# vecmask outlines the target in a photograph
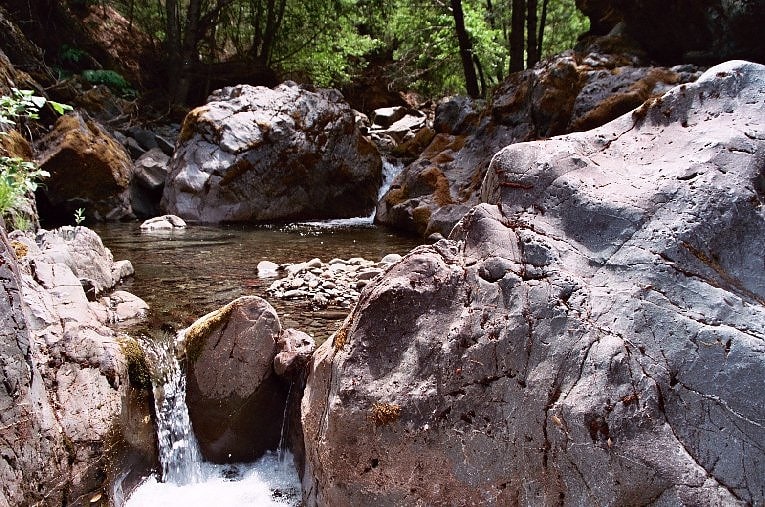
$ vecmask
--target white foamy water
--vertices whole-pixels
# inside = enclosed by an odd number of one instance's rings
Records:
[[[152,368],[155,385],[154,389],[160,462],[162,466],[162,476],[151,475],[131,493],[124,505],[128,507],[181,507],[224,506],[228,507],[261,506],[298,506],[301,499],[301,488],[291,453],[282,449],[277,453],[269,453],[255,463],[218,465],[204,462],[192,428],[185,400],[186,385],[184,373],[175,353],[175,341],[170,337],[142,342],[144,351]],[[121,503],[121,487],[114,493],[117,504]]]
[[[127,502],[125,507],[210,507],[243,507],[298,506],[301,500],[301,488],[290,453],[286,453],[284,461],[280,461],[275,453],[270,453],[253,464],[217,465],[206,463],[202,464],[203,481],[198,483],[182,485],[158,482],[156,477],[152,476],[134,491]]]
[[[298,224],[322,228],[355,227],[369,225],[373,225],[376,210],[373,210],[369,216],[343,219],[332,219],[320,221],[301,222]],[[383,157],[382,168],[382,183],[378,191],[377,201],[379,202],[385,194],[390,188],[394,179],[403,169],[403,164],[397,161],[389,161]]]

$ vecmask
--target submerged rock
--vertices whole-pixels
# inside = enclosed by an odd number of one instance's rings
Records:
[[[165,209],[186,219],[204,222],[259,221],[366,216],[374,208],[381,179],[381,158],[374,145],[360,134],[351,109],[336,90],[315,89],[287,82],[273,89],[243,85],[217,90],[209,99],[207,104],[192,111],[184,121],[162,202]]]
[[[765,401],[762,387],[765,383],[765,212],[765,66],[733,61],[709,70],[695,84],[683,85],[596,130],[507,147],[494,158],[481,193],[484,202],[465,216],[448,240],[417,248],[370,286],[341,329],[316,351],[302,407],[306,452],[304,494],[307,505],[393,505],[438,504],[455,497],[463,505],[629,504],[708,505],[762,502],[765,497]]]

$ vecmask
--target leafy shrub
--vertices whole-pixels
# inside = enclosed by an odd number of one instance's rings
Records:
[[[49,173],[39,168],[34,162],[26,161],[19,157],[0,156],[0,216],[10,215],[17,228],[22,228],[23,217],[17,211],[23,197],[35,191],[38,187],[39,180],[48,176]],[[15,126],[18,120],[22,118],[38,118],[38,110],[48,102],[60,115],[73,107],[48,100],[43,97],[35,96],[33,91],[12,88],[12,94],[0,96],[0,127],[6,127]],[[6,132],[0,132],[0,135],[6,135]]]
[[[131,86],[129,82],[121,75],[115,71],[100,69],[98,70],[86,70],[82,72],[82,77],[92,84],[100,84],[105,85],[117,93],[123,96],[128,96],[132,97],[136,95],[136,91]]]

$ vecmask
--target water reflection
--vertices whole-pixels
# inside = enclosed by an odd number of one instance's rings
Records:
[[[122,287],[144,299],[152,307],[148,327],[174,329],[187,326],[197,318],[242,295],[256,295],[266,298],[277,310],[285,327],[296,327],[313,334],[318,341],[323,341],[336,329],[347,310],[333,309],[314,311],[308,303],[276,300],[266,296],[266,289],[274,279],[258,279],[256,265],[265,259],[276,263],[295,263],[317,257],[326,262],[333,258],[362,257],[377,261],[389,253],[405,254],[421,241],[417,238],[407,237],[370,225],[348,227],[301,224],[282,226],[192,226],[183,232],[146,234],[140,231],[138,223],[104,224],[94,227],[116,259],[130,259],[136,271],[135,277],[126,281]]]

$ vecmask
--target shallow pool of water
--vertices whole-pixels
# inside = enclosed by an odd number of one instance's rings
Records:
[[[258,278],[256,267],[260,261],[266,260],[278,263],[297,263],[317,257],[326,262],[333,258],[362,257],[377,261],[389,253],[405,254],[422,241],[418,238],[410,237],[357,221],[329,225],[320,223],[277,226],[191,226],[184,231],[171,233],[143,233],[137,223],[102,224],[94,227],[116,259],[129,259],[135,268],[135,276],[125,281],[122,287],[144,299],[151,307],[150,319],[144,328],[176,330],[186,326],[202,315],[219,307],[242,295],[256,295],[266,298],[276,309],[285,327],[295,327],[310,333],[319,341],[323,341],[336,329],[347,310],[339,309],[314,310],[308,303],[276,300],[267,296],[266,290],[273,280]]]

